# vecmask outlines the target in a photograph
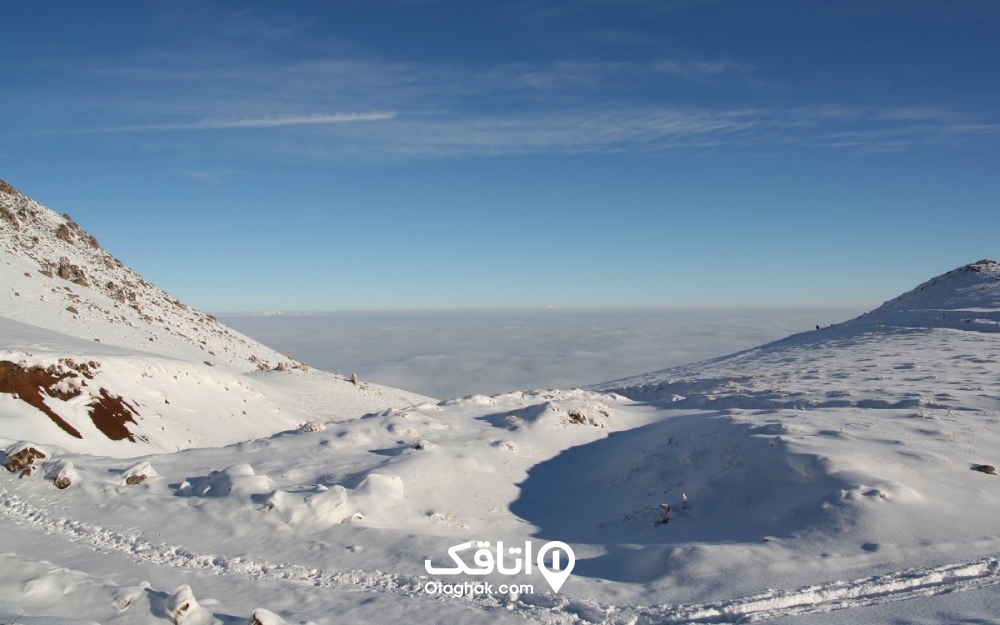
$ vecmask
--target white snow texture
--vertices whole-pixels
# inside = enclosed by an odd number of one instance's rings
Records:
[[[36,204],[2,182],[0,192],[0,449],[0,607],[0,623],[256,624],[413,623],[877,623],[998,622],[1000,573],[1000,479],[994,474],[1000,448],[1000,265],[986,260],[948,272],[856,319],[727,356],[582,389],[544,389],[439,400],[308,369],[191,309],[121,265],[69,219]],[[447,562],[449,548],[469,540],[518,545],[561,541],[573,546],[577,564],[560,592],[553,594],[540,573],[428,576],[423,561]]]

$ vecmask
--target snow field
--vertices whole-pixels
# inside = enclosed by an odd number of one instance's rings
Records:
[[[1000,462],[1000,264],[983,261],[942,275],[854,320],[728,356],[583,389],[528,391],[437,400],[299,366],[179,303],[120,265],[66,218],[5,192],[2,206],[18,220],[4,219],[0,245],[0,362],[6,363],[0,403],[0,462],[33,460],[31,469],[0,470],[0,616],[21,623],[313,623],[368,622],[723,623],[794,619],[846,610],[859,621],[892,623],[922,616],[912,611],[919,601],[993,589],[1000,580],[1000,542],[995,529],[1000,510],[1000,478],[985,469]],[[427,593],[427,583],[465,583],[467,578],[433,579],[422,564],[464,541],[565,541],[576,554],[576,565],[560,593],[545,592],[542,577],[486,575],[476,582],[533,584],[538,592],[513,595]],[[127,405],[110,426],[92,408],[102,398]],[[959,620],[974,613],[950,597]]]

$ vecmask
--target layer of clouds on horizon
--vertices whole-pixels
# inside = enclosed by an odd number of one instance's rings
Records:
[[[821,326],[841,322],[856,315],[861,309],[825,308],[820,309],[738,310],[731,309],[598,311],[564,310],[346,312],[267,316],[220,315],[220,321],[289,356],[323,370],[349,375],[355,372],[363,380],[446,399],[478,393],[487,394],[539,388],[575,388],[728,354]]]

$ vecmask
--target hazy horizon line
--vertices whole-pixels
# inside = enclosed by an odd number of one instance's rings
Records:
[[[784,304],[744,304],[713,305],[705,304],[675,305],[594,305],[568,306],[460,306],[438,307],[382,308],[334,308],[312,309],[283,309],[208,311],[217,316],[237,317],[300,316],[314,316],[347,313],[460,313],[491,312],[638,312],[679,311],[762,311],[773,310],[790,311],[871,309],[881,304],[853,302],[848,303]]]

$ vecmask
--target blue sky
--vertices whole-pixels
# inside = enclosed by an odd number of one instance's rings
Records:
[[[1000,6],[997,2],[634,0],[527,1],[345,0],[334,2],[21,2],[5,6],[0,54],[0,177],[57,212],[68,212],[110,251],[158,285],[198,307],[214,311],[537,306],[760,306],[877,304],[937,274],[980,258],[1000,256],[1000,43]]]

